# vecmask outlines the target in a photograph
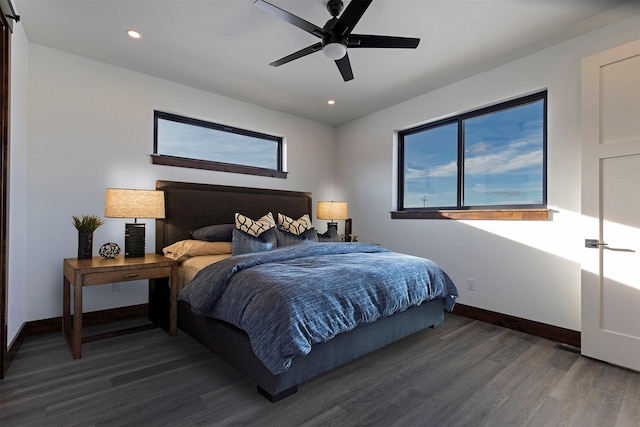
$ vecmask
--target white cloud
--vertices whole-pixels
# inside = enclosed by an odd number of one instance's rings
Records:
[[[426,174],[426,176],[433,177],[444,177],[455,176],[457,173],[457,162],[450,162],[450,163],[433,168],[430,168]]]
[[[427,175],[426,171],[424,170],[408,167],[405,171],[405,180],[409,181],[413,180],[417,180],[424,179]]]
[[[480,141],[480,142],[474,144],[469,147],[468,146],[467,152],[470,153],[480,153],[489,151],[492,145],[484,141]]]
[[[542,163],[542,153],[540,150],[532,152],[521,153],[516,150],[508,150],[500,153],[470,158],[465,161],[465,174],[470,175],[490,175],[501,174],[527,168],[534,165]]]

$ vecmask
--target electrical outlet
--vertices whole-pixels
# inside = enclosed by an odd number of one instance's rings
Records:
[[[467,289],[472,291],[475,290],[475,279],[469,278],[467,280]]]
[[[118,282],[114,283],[112,283],[112,292],[118,292],[122,291],[122,283]]]

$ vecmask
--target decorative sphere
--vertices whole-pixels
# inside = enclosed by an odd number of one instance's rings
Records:
[[[101,246],[98,252],[99,255],[105,258],[116,258],[120,253],[120,248],[116,243],[110,242]]]

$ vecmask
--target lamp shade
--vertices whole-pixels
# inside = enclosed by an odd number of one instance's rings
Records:
[[[108,188],[106,191],[105,212],[105,217],[116,218],[165,218],[165,204],[163,191],[145,190],[123,189]]]
[[[342,220],[348,218],[348,202],[321,201],[317,203],[317,215],[318,219],[335,220]]]

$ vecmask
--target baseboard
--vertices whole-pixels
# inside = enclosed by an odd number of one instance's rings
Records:
[[[581,344],[581,333],[579,332],[542,323],[495,312],[479,308],[468,306],[461,304],[456,304],[452,313],[462,316],[492,324],[527,333],[536,336],[545,338],[580,348]]]
[[[581,344],[581,333],[579,332],[491,311],[456,303],[453,313],[462,316],[534,335],[570,345],[579,348]],[[9,367],[26,337],[48,333],[61,332],[62,326],[62,321],[61,317],[25,322],[7,352],[2,377],[3,379]],[[86,313],[83,314],[83,324],[87,326],[147,316],[148,310],[147,304],[134,305],[136,306],[123,307]]]
[[[2,379],[5,377],[10,365],[16,356],[18,351],[26,337],[25,328],[25,324],[23,324],[12,342],[9,346],[5,354],[0,379]]]
[[[122,320],[140,317],[146,317],[148,312],[147,304],[138,304],[140,305],[129,306],[83,313],[82,322],[84,326],[92,326]],[[62,331],[62,317],[56,317],[54,318],[26,322],[26,336],[30,336]]]
[[[25,322],[7,350],[4,366],[2,368],[2,375],[0,379],[5,377],[11,363],[17,354],[22,344],[27,337],[43,334],[58,332],[62,333],[62,317],[52,318]],[[143,317],[147,317],[148,313],[148,303],[136,305],[96,311],[92,312],[83,313],[83,326],[92,326],[117,321]]]

